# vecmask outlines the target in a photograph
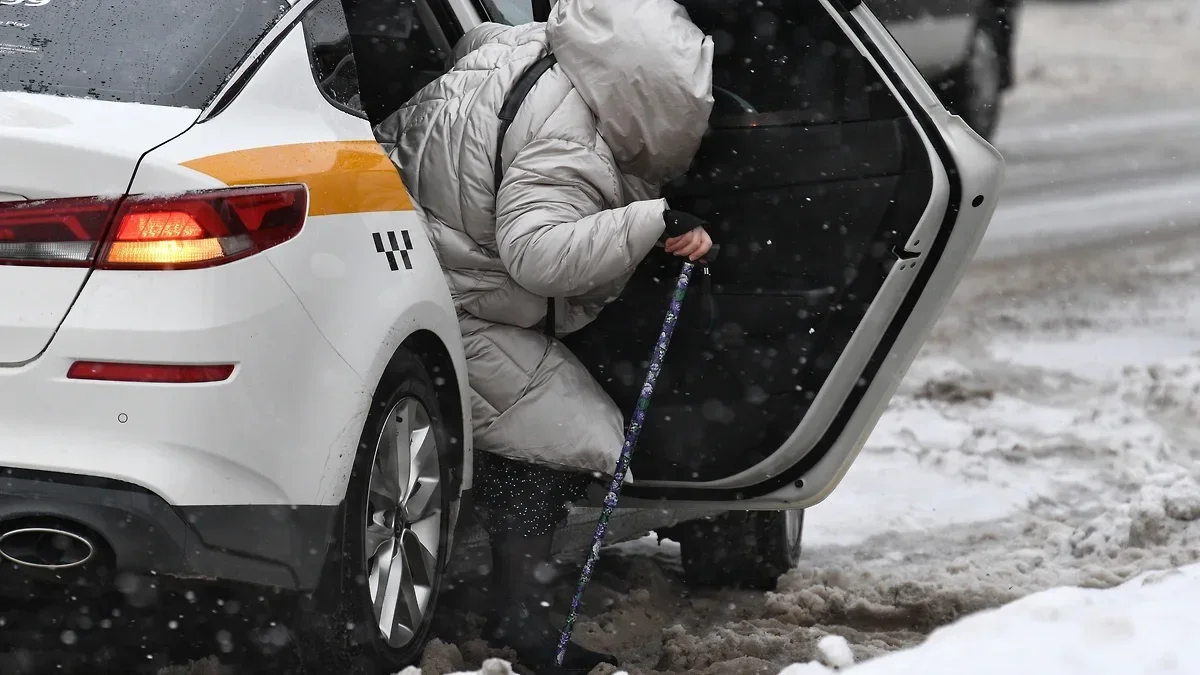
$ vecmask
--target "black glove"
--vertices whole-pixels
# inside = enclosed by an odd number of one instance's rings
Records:
[[[694,215],[679,211],[667,209],[663,213],[663,217],[665,225],[665,234],[666,238],[672,238],[683,235],[698,227],[704,227],[711,238],[712,234],[708,222]]]

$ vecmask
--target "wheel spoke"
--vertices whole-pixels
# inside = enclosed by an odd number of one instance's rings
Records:
[[[394,510],[400,502],[401,485],[399,481],[398,452],[395,443],[395,435],[386,425],[378,445],[373,465],[370,486],[371,503],[380,508]]]
[[[396,426],[392,435],[395,440],[397,467],[396,477],[398,488],[398,500],[402,502],[404,497],[408,494],[411,482],[412,435],[416,429],[418,404],[412,399],[404,399],[393,414],[393,420]]]
[[[431,479],[421,478],[417,482],[404,507],[409,523],[415,523],[440,514],[442,482],[436,478]]]
[[[401,545],[404,551],[405,567],[410,573],[414,584],[432,589],[433,582],[436,577],[436,557],[425,545],[416,533],[408,530],[401,539]]]
[[[373,612],[381,629],[387,634],[396,612],[397,592],[401,574],[395,569],[398,555],[401,551],[394,538],[390,538],[380,548],[373,567],[371,577],[371,588],[373,595]]]
[[[422,427],[415,429],[411,438],[410,451],[412,466],[412,474],[410,487],[418,480],[425,478],[436,478],[440,476],[438,451],[436,441],[436,436],[427,424]]]
[[[411,524],[410,530],[419,540],[426,549],[436,551],[440,542],[441,526],[440,518],[430,517]]]
[[[404,603],[406,612],[396,611],[394,624],[399,627],[408,627],[413,633],[422,621],[423,615],[417,596],[416,580],[414,573],[420,574],[421,563],[413,564],[413,556],[409,550],[413,546],[407,542],[415,542],[417,538],[407,531],[401,538],[400,547],[403,558],[400,562],[401,570],[401,578],[399,586],[400,596],[399,601]],[[417,547],[421,548],[418,541]]]
[[[382,547],[388,542],[393,540],[393,531],[391,527],[381,525],[376,521],[366,527],[365,538],[365,549],[366,559],[369,561],[380,554]]]

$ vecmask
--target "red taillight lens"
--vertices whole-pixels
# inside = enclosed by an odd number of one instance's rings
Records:
[[[21,265],[90,267],[119,199],[78,198],[27,202],[0,202],[0,265]]]
[[[307,214],[307,193],[303,185],[292,185],[205,191],[167,197],[136,196],[125,199],[116,215],[113,233],[99,257],[98,267],[102,269],[185,269],[223,264],[263,251],[293,238],[300,230]]]
[[[308,210],[308,194],[303,184],[199,191],[166,197],[134,196],[122,198],[79,198],[0,203],[0,265],[18,265],[96,267],[104,269],[187,269],[215,266],[258,253],[295,237],[303,226]]]
[[[78,361],[71,364],[66,377],[70,379],[122,382],[187,384],[225,381],[234,371],[234,365],[166,365]]]

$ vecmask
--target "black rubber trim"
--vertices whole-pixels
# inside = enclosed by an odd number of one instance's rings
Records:
[[[113,553],[118,571],[188,578],[217,579],[284,588],[310,590],[317,586],[340,510],[340,506],[236,505],[174,507],[148,489],[118,480],[45,471],[0,467],[0,523],[49,520],[68,523],[99,536]],[[4,575],[20,569],[5,566]]]
[[[303,16],[301,22],[301,29],[304,33],[307,55],[314,83],[324,99],[333,107],[352,116],[365,120],[370,121],[368,116],[364,110],[357,110],[333,98],[323,84],[317,71],[317,64],[314,60],[314,45],[309,27],[303,24]],[[347,28],[347,38],[351,43],[351,58],[354,60],[353,41]],[[358,81],[357,70],[357,62],[355,62],[355,79],[358,86],[361,103],[361,86]],[[304,13],[306,14],[323,0],[318,0]],[[346,20],[345,13],[343,9],[343,19]],[[294,29],[294,25],[290,30]]]
[[[313,2],[268,44],[266,48],[254,59],[243,73],[235,80],[228,84],[228,88],[213,107],[210,115],[197,123],[203,123],[212,120],[224,111],[237,97],[277,47],[290,33],[309,11],[319,3]]]
[[[844,432],[870,384],[874,379],[923,293],[944,252],[957,220],[962,197],[962,187],[953,157],[929,115],[905,88],[900,92],[929,138],[943,164],[950,182],[950,193],[943,225],[926,254],[926,261],[864,370],[858,386],[854,389],[826,432],[808,453],[789,469],[760,483],[736,488],[684,487],[660,487],[628,485],[622,489],[623,496],[648,500],[703,501],[733,501],[764,496],[795,483],[816,466],[830,451]],[[852,17],[844,16],[854,34],[861,40],[892,82],[900,83],[898,75]],[[831,4],[845,15],[860,3],[831,0]]]

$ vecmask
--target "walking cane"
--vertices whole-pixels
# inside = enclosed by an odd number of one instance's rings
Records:
[[[718,253],[719,247],[714,244],[703,259],[695,263],[688,261],[682,265],[659,336],[652,353],[650,364],[626,433],[625,439],[593,538],[593,543],[586,562],[582,570],[566,621],[560,637],[555,659],[556,666],[562,665],[567,645],[571,639],[579,605],[593,573],[605,535],[610,516],[615,508],[629,464],[632,452],[638,441],[648,406],[694,271],[697,266],[703,267],[703,274],[708,274],[708,266]]]

